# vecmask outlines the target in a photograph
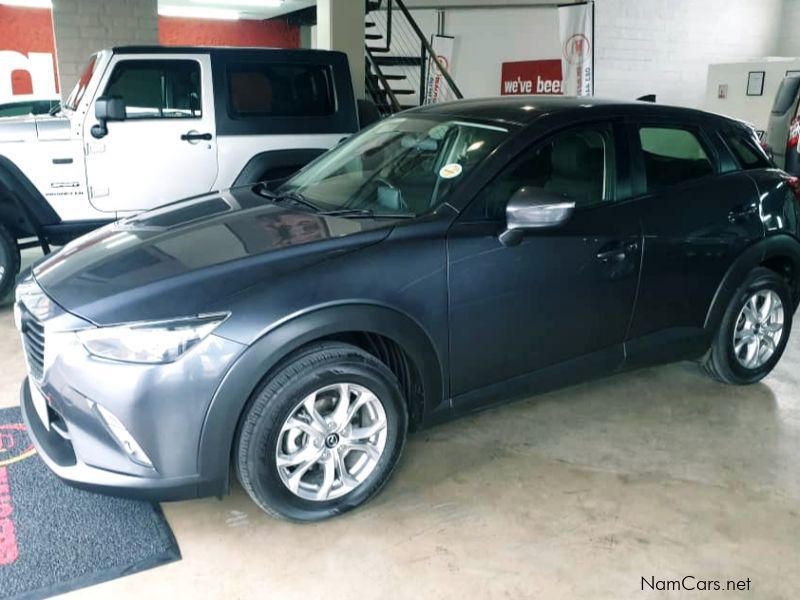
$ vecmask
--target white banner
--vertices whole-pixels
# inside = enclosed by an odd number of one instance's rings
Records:
[[[432,57],[428,62],[427,68],[425,104],[432,104],[449,100],[454,100],[456,97],[448,98],[447,83],[443,77],[439,68],[433,62]],[[431,39],[431,45],[442,66],[452,75],[451,67],[454,41],[454,37],[450,36],[434,35]]]
[[[593,95],[593,19],[593,3],[562,6],[558,8],[558,15],[560,39],[562,48],[562,72],[564,80],[564,94],[575,96],[589,96]]]

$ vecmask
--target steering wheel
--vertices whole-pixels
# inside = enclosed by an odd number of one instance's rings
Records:
[[[384,187],[394,194],[393,195],[396,202],[396,206],[385,206],[381,203],[379,197],[379,203],[387,209],[398,210],[409,210],[409,207],[403,198],[401,190],[395,185],[382,176],[378,176],[373,180],[377,185],[377,191]]]

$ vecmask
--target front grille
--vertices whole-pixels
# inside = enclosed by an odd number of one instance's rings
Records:
[[[45,330],[43,324],[29,311],[24,306],[21,308],[22,314],[22,335],[23,343],[30,375],[37,381],[41,381],[44,370],[45,336]]]

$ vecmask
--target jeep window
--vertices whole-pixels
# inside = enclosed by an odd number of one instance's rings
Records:
[[[193,60],[171,60],[132,60],[122,61],[117,64],[110,78],[103,95],[120,97],[126,102],[126,119],[183,118],[196,118],[202,116],[201,103],[201,80],[199,63]]]
[[[699,139],[693,132],[683,128],[661,127],[643,127],[638,130],[643,154],[648,193],[655,191],[714,173],[714,166]]]
[[[89,62],[69,96],[65,104],[66,109],[76,110],[84,95],[95,69],[97,60],[97,55],[93,55]]]
[[[242,119],[257,117],[285,117],[328,116],[333,114],[336,108],[330,67],[325,65],[287,64],[248,62],[229,66],[227,74],[228,78],[228,112],[231,118]]]
[[[754,133],[752,135],[748,135],[738,130],[732,130],[723,132],[723,138],[729,148],[736,158],[742,169],[748,169],[769,168],[771,165],[769,160],[759,145]]]
[[[278,193],[297,192],[324,210],[359,210],[411,214],[421,214],[437,208],[444,201],[445,195],[500,144],[508,134],[506,129],[444,117],[421,117],[413,116],[388,119],[360,133],[303,169],[278,189]]]

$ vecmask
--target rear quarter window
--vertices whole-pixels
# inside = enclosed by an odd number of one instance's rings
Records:
[[[791,109],[797,97],[798,90],[800,87],[800,77],[787,77],[782,80],[777,91],[771,112],[774,115],[783,115]]]
[[[326,65],[300,64],[280,64],[272,62],[250,62],[229,65],[227,73],[228,93],[228,113],[232,119],[241,119],[267,117],[290,117],[329,116],[335,113],[336,107],[330,67]]]
[[[741,131],[726,131],[722,133],[723,139],[741,168],[747,170],[751,169],[768,168],[773,166],[757,142],[754,136]]]

